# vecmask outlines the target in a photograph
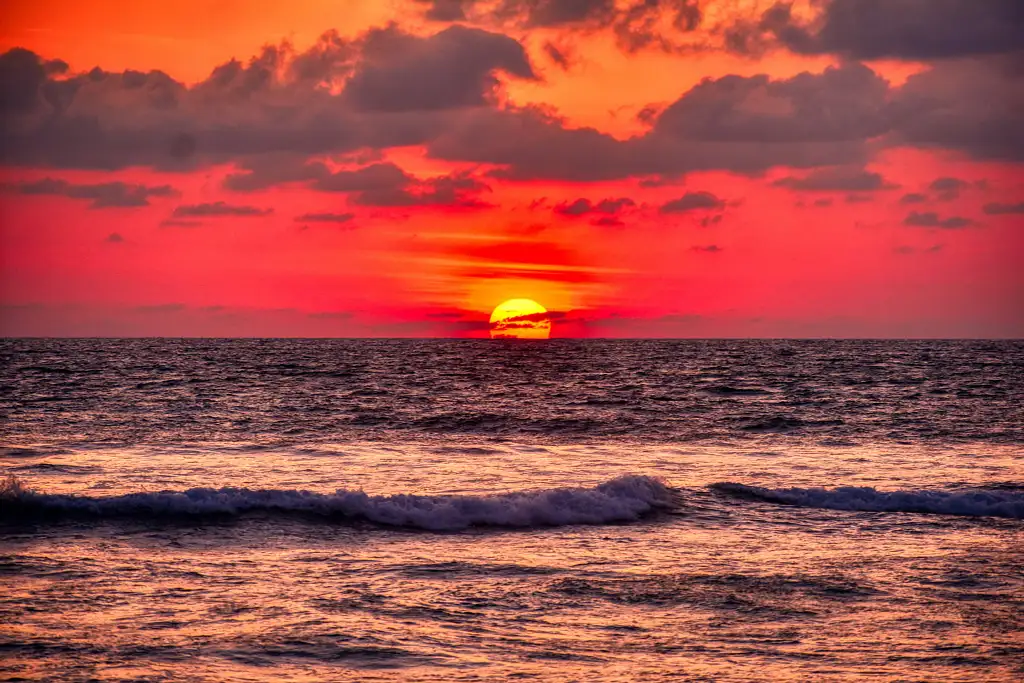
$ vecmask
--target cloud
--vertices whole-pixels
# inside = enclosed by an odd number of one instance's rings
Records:
[[[715,244],[710,245],[702,246],[696,246],[692,247],[693,252],[694,251],[706,253],[721,253],[725,249]]]
[[[537,79],[522,44],[508,36],[455,24],[431,36],[421,37],[408,34],[393,26],[368,32],[361,46],[361,58],[345,86],[342,97],[358,111],[371,112],[401,112],[438,110],[484,105],[491,99],[500,84],[494,73],[499,70],[514,77],[529,80]]]
[[[830,198],[820,198],[822,199],[817,199],[813,202],[813,206],[820,208],[831,206],[833,204],[833,200]]]
[[[606,198],[595,204],[585,198],[580,198],[570,202],[563,202],[555,206],[552,210],[557,214],[568,216],[581,216],[595,213],[613,217],[626,209],[635,207],[636,203],[628,197],[621,197],[617,198]]]
[[[940,218],[936,212],[919,212],[913,211],[903,221],[904,225],[916,227],[936,228],[945,229],[960,229],[968,227],[974,224],[972,220],[963,217],[955,216],[944,219]]]
[[[570,66],[570,59],[565,49],[558,47],[549,41],[545,43],[543,48],[545,53],[552,62],[564,71],[568,70]]]
[[[880,149],[894,146],[951,149],[978,159],[1024,160],[1024,132],[1018,124],[1024,89],[1012,60],[940,62],[895,88],[867,66],[852,62],[786,78],[732,75],[704,80],[658,111],[651,110],[648,132],[622,140],[590,127],[576,127],[540,105],[519,107],[499,101],[500,78],[536,79],[522,44],[503,34],[457,25],[427,36],[410,35],[391,25],[346,41],[329,32],[305,53],[271,45],[246,63],[233,60],[217,67],[207,79],[190,87],[156,71],[66,73],[27,50],[0,54],[0,71],[9,75],[0,86],[0,103],[7,118],[0,132],[0,157],[5,165],[90,169],[151,168],[183,171],[231,162],[239,169],[224,181],[228,188],[244,192],[296,181],[328,189],[334,175],[319,160],[357,152],[423,146],[431,159],[488,165],[490,177],[514,181],[552,180],[586,182],[631,178],[677,178],[690,172],[720,170],[757,176],[773,168],[860,167]],[[413,190],[376,200],[368,190],[364,202],[391,205],[440,202],[446,185],[468,185],[465,177],[440,182],[436,200],[427,181],[409,181]],[[616,4],[616,16],[653,11],[665,16],[694,5],[666,0]]]
[[[804,191],[866,192],[881,190],[894,189],[896,185],[886,180],[881,174],[860,168],[834,167],[818,169],[802,177],[787,177],[776,180],[772,185]]]
[[[725,207],[725,202],[710,192],[701,191],[687,193],[681,197],[667,202],[660,207],[661,213],[680,213],[703,209],[721,209]]]
[[[188,228],[197,227],[202,225],[202,221],[175,219],[171,218],[169,219],[165,219],[160,222],[160,227],[175,227]]]
[[[467,6],[471,6],[477,0],[413,0],[422,5],[426,5],[425,18],[432,21],[448,22],[463,21],[467,19],[466,10]]]
[[[920,248],[904,245],[899,246],[894,249],[894,252],[900,255],[911,255],[916,253],[927,254],[932,254],[940,252],[944,249],[944,245],[940,243],[941,244],[935,244],[925,248]]]
[[[858,60],[894,59],[920,61],[1015,52],[1024,48],[1024,15],[1018,0],[831,0],[820,4],[824,9],[814,21],[801,21],[792,13],[792,2],[777,2],[765,11],[757,21],[741,20],[726,29],[726,45],[735,51],[754,55],[774,46],[781,46],[801,54],[836,54]]]
[[[414,0],[425,8],[425,18],[436,21],[468,21],[473,23],[520,30],[549,29],[587,33],[607,30],[613,35],[619,48],[629,53],[652,47],[669,52],[682,50],[678,37],[696,30],[701,24],[703,16],[699,0],[553,0]]]
[[[971,184],[961,179],[950,177],[940,177],[935,180],[929,185],[929,189],[938,194],[938,198],[945,201],[956,199],[959,195],[961,190],[969,186]]]
[[[355,214],[351,213],[308,213],[296,217],[294,221],[299,222],[343,223],[349,223],[355,218]]]
[[[203,217],[222,217],[226,216],[243,217],[254,217],[270,215],[274,209],[240,205],[231,205],[221,201],[210,203],[203,203],[192,205],[182,205],[175,208],[172,215],[176,218]]]
[[[189,87],[158,71],[107,72],[99,69],[71,75],[53,73],[48,63],[32,52],[12,50],[0,56],[0,106],[5,107],[5,124],[0,134],[0,154],[7,164],[112,170],[138,165],[178,171],[278,152],[307,156],[422,144],[441,128],[452,125],[455,110],[492,104],[499,83],[492,72],[500,71],[518,78],[536,78],[520,43],[502,34],[456,26],[427,37],[407,34],[393,27],[373,30],[350,42],[328,32],[308,51],[297,53],[286,45],[267,47],[245,65],[235,59],[216,67],[206,80]]]
[[[125,241],[123,237],[120,233],[114,232],[110,233],[104,241],[111,244],[119,244]]]
[[[304,157],[289,153],[272,153],[243,160],[238,165],[244,172],[227,175],[223,183],[225,188],[240,192],[252,192],[287,183],[318,180],[330,175],[329,169],[321,162],[308,162]]]
[[[491,191],[488,185],[467,173],[458,173],[426,179],[417,179],[390,162],[371,165],[352,170],[342,170],[319,179],[312,185],[316,189],[328,192],[343,192],[352,193],[354,203],[367,206],[387,207],[446,206],[468,208],[484,208],[490,205],[480,200],[476,195]]]
[[[900,203],[905,205],[908,204],[922,203],[927,201],[927,196],[921,193],[909,193],[900,198]]]
[[[1018,57],[993,57],[935,63],[930,69],[910,76],[902,87],[893,90],[891,97],[892,125],[887,144],[909,146],[924,149],[942,149],[962,152],[975,159],[988,160],[1024,161],[1024,127],[1020,126],[1020,113],[1024,106],[1024,80],[1021,76],[1021,63]]]
[[[128,184],[119,181],[96,184],[74,184],[64,180],[47,177],[41,180],[19,184],[14,186],[22,195],[54,195],[91,201],[90,208],[98,209],[107,208],[130,208],[150,205],[149,197],[168,197],[177,196],[177,191],[169,185],[151,186],[136,184]]]
[[[1020,202],[1015,204],[997,203],[988,203],[983,208],[984,213],[990,215],[1024,214],[1024,202]]]

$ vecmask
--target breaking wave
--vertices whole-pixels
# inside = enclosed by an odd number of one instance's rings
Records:
[[[869,487],[807,488],[793,488],[773,489],[734,483],[718,483],[710,485],[712,489],[734,497],[792,506],[854,511],[901,512],[970,516],[990,516],[1024,520],[1024,493],[1004,490],[972,490],[950,491],[938,490],[880,491]]]
[[[195,488],[182,491],[150,492],[101,497],[39,493],[25,489],[13,478],[0,491],[0,522],[12,523],[71,518],[150,520],[186,519],[190,521],[215,520],[252,514],[301,516],[339,522],[356,521],[390,526],[437,531],[454,531],[478,526],[522,528],[635,521],[655,511],[678,507],[678,492],[655,478],[628,474],[590,488],[563,488],[484,495],[399,495],[379,496],[342,489],[330,494],[299,490],[228,488]]]

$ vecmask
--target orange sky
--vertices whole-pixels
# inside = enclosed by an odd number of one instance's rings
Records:
[[[539,25],[540,10],[497,20],[467,0],[460,32],[425,16],[430,1],[306,0],[292,2],[179,0],[175,2],[4,2],[0,40],[7,82],[0,218],[0,332],[9,335],[360,336],[486,336],[490,309],[508,298],[531,297],[553,312],[553,336],[1020,336],[1024,331],[1024,185],[1019,144],[1008,130],[1005,145],[981,144],[1001,129],[967,105],[987,86],[1012,109],[1021,83],[1002,84],[988,63],[999,55],[921,58],[912,34],[882,57],[772,44],[755,51],[730,48],[724,37],[765,16],[772,3],[700,2],[701,24],[690,32],[673,25],[671,2],[646,26],[663,44],[632,48],[623,44],[626,1],[575,20]],[[263,76],[246,67],[263,46],[291,44]],[[942,128],[914,107],[942,96],[952,102]],[[790,24],[815,30],[829,18],[799,5]],[[241,62],[231,82],[210,73],[233,58]],[[329,76],[300,80],[315,55]],[[314,51],[319,36],[332,29],[339,38]],[[878,111],[850,112],[877,95]]]

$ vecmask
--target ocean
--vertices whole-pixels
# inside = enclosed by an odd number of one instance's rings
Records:
[[[0,342],[0,564],[0,676],[7,680],[192,681],[755,681],[1012,681],[1024,676],[1024,341],[259,340],[8,340]]]

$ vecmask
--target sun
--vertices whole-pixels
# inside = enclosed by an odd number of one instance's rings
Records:
[[[549,339],[551,328],[551,321],[546,309],[536,302],[530,299],[510,299],[497,306],[493,311],[490,317],[490,336],[494,339]]]

